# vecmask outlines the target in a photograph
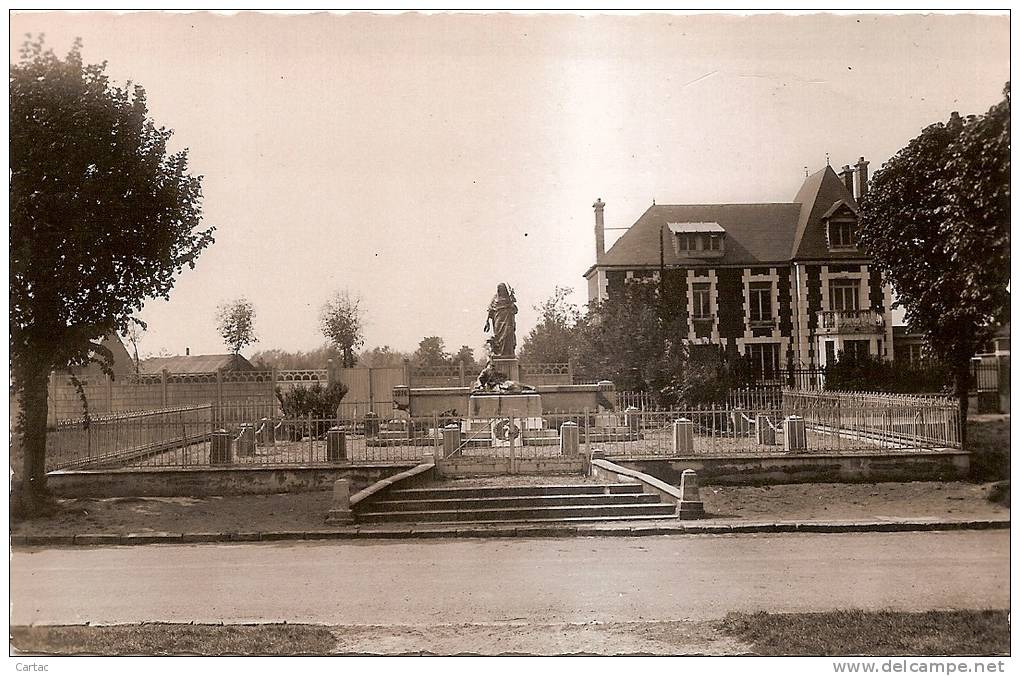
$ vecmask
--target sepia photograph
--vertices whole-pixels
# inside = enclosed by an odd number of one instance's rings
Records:
[[[451,657],[683,656],[673,667],[795,673],[1005,673],[1012,667],[1010,613],[1010,30],[1010,10],[967,11],[45,10],[9,10],[9,672],[122,673],[294,668],[324,672],[379,656],[440,656],[443,671],[478,667]],[[283,664],[232,658],[294,657]]]

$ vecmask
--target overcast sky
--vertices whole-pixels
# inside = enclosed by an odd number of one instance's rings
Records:
[[[453,352],[463,343],[481,351],[486,306],[500,280],[517,288],[520,338],[535,324],[534,307],[561,285],[574,287],[577,303],[587,302],[583,273],[594,261],[592,201],[605,200],[607,228],[629,227],[651,203],[791,202],[807,169],[847,164],[864,154],[876,169],[928,124],[948,118],[950,112],[982,113],[999,100],[1009,73],[1009,25],[1007,16],[842,15],[770,16],[338,15],[270,15],[36,13],[11,16],[12,60],[24,34],[41,32],[59,55],[80,35],[87,62],[107,60],[110,77],[144,85],[153,119],[175,130],[174,147],[188,147],[193,171],[203,175],[205,223],[216,226],[216,241],[179,280],[168,301],[150,301],[140,316],[150,325],[140,350],[203,353],[226,351],[215,329],[215,307],[222,301],[245,294],[256,305],[259,344],[246,349],[310,349],[322,343],[316,310],[334,289],[347,288],[363,297],[367,344],[412,351],[424,335],[440,335]]]

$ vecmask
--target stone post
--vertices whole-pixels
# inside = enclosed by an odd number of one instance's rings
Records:
[[[161,370],[161,393],[162,407],[166,408],[168,405],[168,372],[165,368]]]
[[[260,422],[260,428],[261,432],[258,436],[258,442],[266,446],[275,446],[276,437],[275,422],[272,418],[262,418]]]
[[[640,420],[639,409],[633,406],[630,406],[625,409],[624,416],[625,424],[629,429],[630,431],[635,433],[639,432],[640,426]]]
[[[348,524],[353,522],[353,515],[350,502],[350,482],[346,479],[335,480],[333,494],[333,502],[326,518],[326,523],[331,524]]]
[[[364,432],[366,438],[375,438],[379,436],[380,426],[379,416],[373,411],[368,411],[364,417]]]
[[[758,414],[756,419],[757,437],[757,443],[760,445],[776,445],[776,433],[771,424],[766,414]]]
[[[732,428],[735,435],[745,436],[749,433],[750,422],[745,417],[743,409],[736,407],[731,412],[731,416]]]
[[[700,496],[697,476],[694,470],[688,468],[682,472],[680,487],[681,499],[677,507],[677,515],[681,518],[699,518],[704,516],[704,508]]]
[[[438,460],[449,457],[460,448],[462,442],[461,429],[458,424],[452,423],[442,427],[443,444],[440,451],[440,455],[435,459]]]
[[[790,416],[783,422],[785,441],[785,451],[801,451],[807,449],[807,444],[805,422],[803,418],[798,416]]]
[[[338,427],[334,426],[327,431],[327,462],[341,462],[347,460],[346,436],[345,431]]]
[[[240,426],[240,431],[237,449],[239,457],[251,457],[255,455],[255,429],[253,424],[243,422]]]
[[[211,433],[210,452],[210,465],[229,465],[232,461],[230,433],[225,430],[221,429]]]
[[[580,449],[580,438],[578,425],[574,422],[567,421],[563,423],[560,428],[560,454],[564,456],[574,456],[578,454]]]
[[[685,417],[674,421],[673,426],[673,451],[674,455],[694,452],[694,446],[693,423]]]

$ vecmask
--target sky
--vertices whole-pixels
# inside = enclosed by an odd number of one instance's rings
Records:
[[[366,345],[413,351],[423,336],[440,335],[451,352],[466,344],[481,353],[487,304],[502,280],[517,290],[519,341],[536,324],[537,306],[559,286],[573,287],[576,304],[587,302],[584,271],[594,263],[594,200],[606,203],[607,247],[653,203],[791,202],[807,171],[870,159],[872,172],[926,127],[952,113],[981,114],[998,101],[1009,75],[1009,23],[1007,15],[778,15],[330,14],[90,13],[14,13],[10,19],[12,61],[26,33],[45,33],[47,44],[62,56],[80,36],[86,62],[107,61],[110,78],[143,85],[153,120],[175,131],[171,149],[188,148],[192,171],[203,176],[204,225],[214,225],[216,242],[178,280],[169,301],[150,300],[139,315],[149,326],[138,348],[142,354],[227,352],[216,330],[216,307],[242,295],[254,302],[259,342],[245,350],[309,350],[323,344],[317,310],[334,291],[345,289],[362,297]]]

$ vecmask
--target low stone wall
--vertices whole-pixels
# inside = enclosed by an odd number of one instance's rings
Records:
[[[456,457],[442,460],[437,463],[437,475],[447,478],[465,478],[504,474],[510,474],[511,462],[509,458],[501,457],[480,457],[462,458]],[[556,456],[516,459],[514,463],[514,474],[579,474],[585,472],[586,458],[579,456]]]
[[[764,457],[717,457],[651,458],[639,459],[609,457],[613,463],[649,474],[673,485],[679,485],[683,470],[692,469],[696,471],[701,484],[730,485],[781,484],[818,482],[862,482],[956,480],[966,478],[969,472],[969,454],[956,450],[941,452],[920,452],[876,455],[851,455],[823,454]]]
[[[227,495],[264,494],[329,490],[337,479],[350,479],[352,492],[357,492],[379,481],[414,467],[418,463],[409,461],[400,463],[381,463],[335,466],[196,468],[158,468],[62,471],[48,473],[48,485],[55,494],[62,497],[197,497]]]

